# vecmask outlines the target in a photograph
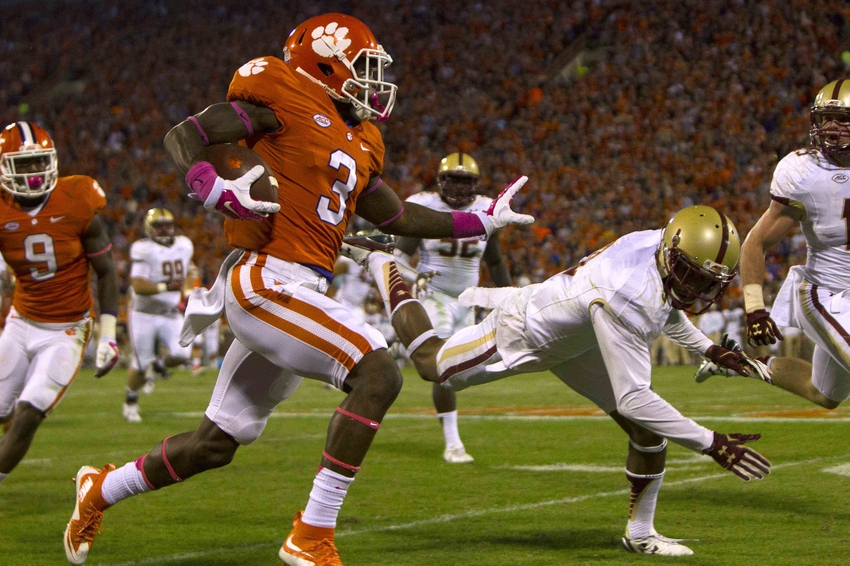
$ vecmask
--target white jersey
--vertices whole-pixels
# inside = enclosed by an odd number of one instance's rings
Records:
[[[561,352],[569,352],[568,358],[575,354],[574,336],[569,332],[563,332],[565,327],[574,326],[576,314],[590,322],[589,309],[592,304],[601,304],[619,320],[631,334],[638,337],[646,344],[647,350],[655,339],[674,328],[677,341],[696,353],[703,354],[712,343],[690,323],[681,311],[675,310],[665,298],[662,281],[656,263],[656,255],[662,236],[662,229],[629,233],[600,251],[585,258],[572,277],[565,272],[557,275],[538,285],[534,285],[525,315],[526,334],[532,343],[547,357],[562,358]],[[680,327],[687,328],[686,337],[678,332]]]
[[[337,291],[334,297],[337,301],[345,305],[362,308],[372,287],[372,278],[368,270],[349,258],[344,256],[339,256],[337,261],[345,264],[349,267],[346,272],[336,276],[338,283]]]
[[[180,235],[175,237],[174,243],[170,246],[166,246],[147,238],[139,240],[133,243],[130,248],[131,268],[131,278],[142,278],[154,283],[167,283],[173,280],[182,280],[187,277],[193,254],[193,244],[187,237]],[[179,289],[150,295],[132,295],[132,309],[138,312],[150,314],[166,314],[175,312],[182,298],[182,293]]]
[[[843,168],[831,163],[817,150],[799,150],[788,155],[777,165],[770,189],[771,198],[783,204],[798,208],[805,212],[801,225],[807,244],[807,261],[805,267],[805,276],[808,281],[837,293],[850,288],[850,168]]]
[[[450,238],[436,239],[421,239],[419,251],[419,263],[416,269],[420,272],[435,271],[440,273],[428,283],[429,287],[456,298],[467,288],[478,285],[481,259],[486,247],[486,241],[477,238],[455,239]],[[493,199],[480,195],[467,207],[462,209],[454,209],[448,206],[436,192],[419,192],[406,200],[441,212],[449,212],[459,210],[467,212],[484,211],[489,207]]]

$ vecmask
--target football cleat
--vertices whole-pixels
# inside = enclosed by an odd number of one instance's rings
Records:
[[[140,415],[139,407],[137,403],[127,404],[129,403],[124,403],[122,407],[122,415],[124,419],[131,423],[139,423],[143,421]]]
[[[341,255],[348,257],[361,266],[368,267],[367,260],[370,253],[377,252],[386,253],[392,256],[394,248],[394,240],[392,236],[375,231],[370,233],[364,232],[359,232],[354,235],[345,237],[339,251]]]
[[[74,512],[66,528],[64,535],[64,546],[67,560],[73,565],[81,565],[85,563],[95,536],[101,532],[101,524],[103,517],[103,512],[108,506],[101,493],[101,486],[107,474],[115,469],[114,464],[107,464],[102,470],[89,466],[83,466],[78,472],[75,479],[76,489],[76,500]]]
[[[309,525],[301,521],[303,512],[299,511],[293,519],[293,529],[287,537],[279,552],[279,556],[285,566],[343,566],[334,542],[334,529]]]
[[[465,448],[463,444],[447,448],[446,449],[443,454],[443,459],[448,463],[456,464],[463,463],[469,463],[474,461],[474,458],[465,452]]]
[[[171,376],[171,372],[165,365],[162,359],[157,358],[151,365],[153,371],[157,374],[163,379],[167,379]]]
[[[621,541],[625,549],[630,552],[645,554],[655,554],[665,556],[687,556],[695,554],[690,548],[682,544],[682,539],[672,539],[661,535],[653,530],[647,537],[636,539],[632,539],[626,534],[622,537]]]
[[[146,378],[141,390],[143,394],[148,395],[152,394],[155,389],[155,378],[151,377],[150,379]]]

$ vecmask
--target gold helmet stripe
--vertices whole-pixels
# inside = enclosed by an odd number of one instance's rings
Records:
[[[717,258],[715,262],[721,265],[725,256],[729,241],[729,229],[726,215],[714,209],[719,214],[721,222],[721,240]]]
[[[839,99],[840,91],[842,86],[846,79],[842,79],[837,81],[834,88],[833,93],[831,98],[834,99]]]

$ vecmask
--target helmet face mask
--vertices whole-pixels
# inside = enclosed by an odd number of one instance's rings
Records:
[[[828,157],[841,159],[850,157],[850,81],[840,80],[828,84],[819,91],[811,110],[811,125],[810,134],[812,146],[818,149]]]
[[[480,176],[479,169],[476,161],[470,155],[458,152],[450,154],[441,160],[438,172],[438,183],[441,199],[453,209],[460,209],[469,206],[476,198]]]
[[[360,120],[374,118],[380,121],[386,120],[392,111],[398,86],[384,79],[384,69],[392,64],[392,59],[377,41],[367,26],[355,18],[342,14],[325,14],[307,20],[294,29],[287,40],[284,50],[284,60],[295,68],[297,72],[323,87],[327,94],[336,101],[352,105],[353,114]]]
[[[660,250],[660,267],[665,292],[672,307],[693,314],[701,314],[719,300],[737,274],[736,266],[740,252],[740,239],[733,223],[723,214],[709,206],[696,206],[681,210],[670,220],[665,228]]]
[[[47,132],[36,124],[25,122],[17,122],[6,127],[0,134],[0,187],[20,198],[33,199],[42,197],[54,190],[58,181],[58,158],[53,141]]]
[[[175,230],[174,219],[172,213],[166,209],[158,208],[148,210],[146,214],[144,224],[145,234],[156,243],[169,247],[175,242]]]

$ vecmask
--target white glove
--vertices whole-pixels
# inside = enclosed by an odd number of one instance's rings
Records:
[[[119,351],[115,337],[117,320],[115,316],[110,314],[102,314],[100,318],[100,337],[96,353],[96,368],[95,377],[99,378],[106,374],[114,367],[118,360]]]
[[[209,163],[203,162],[195,165],[187,174],[187,184],[195,191],[189,195],[193,199],[203,201],[205,209],[209,211],[217,211],[232,219],[238,220],[243,219],[258,220],[267,217],[269,213],[277,213],[280,209],[280,204],[255,200],[250,197],[250,186],[265,173],[264,167],[258,165],[237,179],[233,180],[226,180],[216,175],[213,167]]]
[[[524,185],[527,181],[529,177],[523,175],[508,185],[491,204],[489,208],[485,211],[475,212],[483,224],[486,231],[486,237],[491,236],[494,231],[509,225],[524,225],[531,224],[536,220],[532,215],[519,214],[513,211],[510,207],[514,196]]]

